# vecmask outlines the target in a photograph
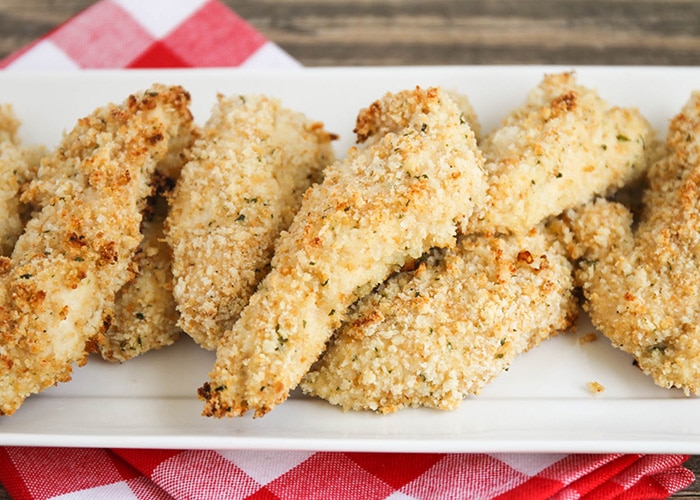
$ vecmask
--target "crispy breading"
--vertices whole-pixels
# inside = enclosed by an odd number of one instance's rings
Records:
[[[380,139],[387,133],[403,127],[412,119],[413,110],[411,106],[388,108],[380,101],[376,101],[358,115],[354,132],[358,143],[367,143],[370,138]],[[460,121],[468,123],[478,143],[481,139],[481,127],[476,113],[468,96],[453,89],[443,89],[442,91],[455,103],[461,112]]]
[[[147,209],[142,225],[143,238],[135,255],[134,264],[136,268],[134,277],[122,287],[116,295],[109,327],[105,333],[105,343],[99,346],[100,353],[104,359],[114,362],[123,362],[149,351],[170,345],[176,341],[181,331],[177,324],[179,317],[173,295],[173,279],[171,267],[172,258],[170,246],[164,240],[163,225],[167,212],[167,204],[164,198],[157,197],[151,214]]]
[[[679,387],[688,394],[700,394],[700,328],[698,321],[700,310],[700,187],[700,93],[696,92],[670,124],[667,139],[667,154],[648,171],[649,185],[643,196],[644,207],[635,230],[632,214],[620,204],[600,201],[569,212],[569,225],[572,231],[569,246],[574,256],[580,258],[580,272],[576,274],[585,295],[584,305],[596,327],[612,341],[613,345],[633,355],[641,369],[662,387]]]
[[[456,407],[466,394],[474,394],[512,362],[513,358],[548,336],[570,327],[578,307],[572,293],[572,270],[559,245],[533,225],[558,214],[573,203],[616,189],[623,180],[637,178],[647,165],[647,141],[653,143],[653,130],[637,112],[609,108],[596,93],[576,84],[573,73],[548,75],[521,108],[515,110],[482,143],[487,167],[490,199],[462,229],[482,233],[465,237],[461,246],[439,258],[427,259],[419,276],[403,273],[391,278],[375,293],[359,302],[358,310],[339,331],[320,362],[302,382],[303,390],[350,409],[371,409],[389,412],[408,406]],[[512,274],[510,282],[501,278],[500,268],[519,259],[531,264],[538,259],[535,253],[521,249],[527,237],[558,264],[542,273]],[[633,145],[620,135],[623,125],[626,134],[638,129],[640,140]],[[522,234],[531,236],[498,238],[492,232]],[[507,350],[494,342],[494,336],[504,339]],[[461,347],[454,352],[445,353],[447,345]],[[523,294],[531,298],[526,304],[518,298]],[[612,138],[611,147],[601,147]]]
[[[141,239],[139,227],[146,198],[151,192],[150,182],[157,163],[168,155],[170,146],[180,141],[179,135],[190,133],[192,118],[189,109],[189,94],[179,87],[155,85],[145,92],[132,95],[121,105],[108,105],[79,120],[74,129],[65,135],[54,154],[42,161],[37,176],[27,191],[28,198],[44,201],[17,241],[11,257],[0,259],[0,334],[0,414],[12,414],[29,395],[70,378],[73,364],[84,364],[90,351],[96,349],[105,327],[105,312],[114,299],[114,295],[130,277],[130,262]]]
[[[572,327],[578,311],[578,303],[573,294],[573,268],[560,244],[542,225],[521,236],[463,236],[455,249],[435,250],[413,271],[402,272],[389,279],[376,290],[355,304],[345,323],[336,333],[325,352],[300,383],[304,393],[323,398],[348,410],[372,410],[387,414],[406,407],[426,406],[446,410],[456,409],[467,395],[474,395],[509,366],[517,356],[554,334]]]
[[[356,124],[365,136],[375,135],[366,148],[352,148],[346,159],[327,168],[322,182],[307,191],[300,209],[290,227],[279,239],[271,270],[217,350],[217,359],[209,381],[200,389],[200,397],[206,401],[204,414],[216,417],[241,415],[251,409],[260,417],[285,399],[323,350],[326,343],[352,303],[410,260],[417,258],[433,246],[454,247],[457,221],[469,215],[482,199],[485,186],[481,157],[471,130],[461,117],[461,110],[440,88],[416,89],[385,95],[360,113]],[[374,133],[395,116],[402,116],[401,125]]]
[[[31,147],[21,144],[18,137],[19,122],[10,105],[0,105],[0,256],[9,256],[19,235],[23,230],[26,214],[29,210],[20,200],[21,193],[25,185],[34,177],[40,159],[45,153],[45,149],[41,147]]]
[[[164,225],[168,210],[166,198],[174,187],[193,141],[200,136],[199,127],[194,126],[190,134],[182,134],[171,142],[170,153],[156,165],[156,173],[154,177],[154,191],[144,212],[141,227],[143,238],[135,254],[131,265],[134,275],[116,294],[109,326],[105,332],[105,342],[98,348],[103,359],[113,362],[123,362],[149,351],[173,344],[179,336],[181,330],[177,324],[179,318],[173,293],[172,250],[165,240]]]
[[[6,103],[4,104],[0,104],[0,142],[9,142],[16,144],[19,142],[18,137],[18,132],[20,125],[20,121],[17,117],[11,105]]]
[[[306,189],[321,177],[322,169],[334,160],[331,142],[334,137],[320,125],[300,113],[283,108],[279,100],[259,95],[219,97],[199,140],[193,146],[190,160],[184,167],[171,199],[171,211],[166,222],[166,237],[173,250],[174,293],[180,315],[179,326],[205,349],[215,350],[221,336],[236,321],[262,277],[267,273],[276,241],[281,231],[287,229]]]
[[[20,201],[20,191],[22,184],[22,173],[29,169],[25,158],[19,148],[13,143],[9,141],[0,142],[0,256],[9,256],[23,228],[22,211],[22,205]]]
[[[483,138],[481,125],[476,112],[472,105],[471,101],[467,95],[452,89],[446,91],[452,100],[457,104],[462,113],[462,119],[467,122],[474,133],[477,143],[481,142]]]
[[[461,229],[466,234],[480,231],[525,232],[544,218],[589,200],[595,195],[606,195],[639,177],[645,171],[657,149],[654,129],[637,110],[609,106],[595,91],[577,84],[574,73],[547,74],[538,87],[530,92],[524,104],[510,113],[496,130],[487,135],[481,144],[486,160],[485,169],[489,176],[488,201]]]

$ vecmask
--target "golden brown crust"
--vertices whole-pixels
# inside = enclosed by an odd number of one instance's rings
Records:
[[[345,323],[335,334],[326,351],[300,383],[305,393],[323,398],[348,410],[370,410],[389,413],[408,407],[424,406],[447,410],[458,408],[465,396],[478,394],[484,386],[508,367],[517,356],[554,334],[572,328],[579,306],[573,295],[573,269],[562,246],[541,226],[523,236],[463,236],[455,249],[433,251],[417,269],[396,274],[354,306]]]
[[[0,104],[0,142],[9,142],[17,145],[19,141],[18,136],[18,131],[20,126],[20,122],[10,104],[4,103],[6,104]]]
[[[416,89],[395,94],[388,94],[359,115],[361,134],[371,138],[364,148],[352,148],[345,160],[326,169],[323,182],[307,191],[299,211],[288,231],[279,238],[271,270],[217,351],[217,362],[199,396],[206,400],[204,414],[217,417],[241,415],[251,408],[259,417],[284,400],[323,350],[326,342],[352,302],[366,293],[409,260],[417,258],[431,246],[453,246],[457,220],[470,214],[483,195],[484,179],[473,133],[461,118],[461,112],[451,99],[438,89]]]
[[[594,91],[578,84],[573,73],[548,74],[538,87],[529,94],[525,103],[507,116],[498,128],[486,136],[481,145],[486,159],[485,169],[489,175],[488,201],[461,229],[466,233],[483,231],[524,232],[544,219],[589,200],[596,195],[607,195],[641,176],[657,151],[655,131],[637,110],[610,106]]]
[[[0,255],[9,256],[19,235],[23,229],[27,213],[32,209],[20,201],[20,195],[27,184],[35,175],[40,159],[45,153],[44,148],[38,147],[29,147],[21,144],[17,135],[20,123],[9,105],[0,105],[0,215]]]
[[[66,135],[54,154],[42,162],[36,177],[25,194],[42,208],[28,223],[13,250],[10,268],[0,279],[0,408],[2,414],[14,413],[26,397],[58,382],[70,379],[73,363],[81,364],[86,361],[88,352],[100,342],[105,326],[105,313],[115,294],[130,277],[129,264],[140,240],[139,227],[142,209],[151,190],[149,183],[157,163],[168,153],[171,139],[190,132],[192,118],[188,108],[189,96],[182,88],[155,85],[144,93],[130,96],[122,106],[109,105],[80,120],[73,130]]]
[[[694,93],[682,110],[671,122],[667,140],[667,154],[651,168],[648,174],[650,185],[644,195],[644,207],[638,227],[633,231],[632,214],[624,207],[616,203],[599,201],[569,213],[569,223],[573,237],[569,244],[573,254],[581,259],[581,271],[577,274],[586,298],[585,306],[594,324],[618,347],[633,355],[641,369],[662,387],[679,387],[687,393],[700,394],[700,331],[697,319],[700,312],[700,275],[697,263],[700,255],[700,93]]]
[[[171,199],[172,208],[167,220],[167,239],[173,250],[174,292],[180,314],[179,325],[200,345],[211,350],[217,347],[219,339],[238,317],[258,283],[267,272],[279,232],[288,228],[306,189],[321,177],[322,169],[334,159],[331,143],[332,136],[319,124],[296,112],[282,107],[279,100],[258,95],[224,97],[220,95],[200,138],[194,145]]]
[[[105,332],[105,342],[96,349],[104,359],[114,362],[124,362],[148,351],[168,346],[175,342],[179,336],[180,329],[177,325],[178,315],[173,294],[173,280],[171,268],[172,257],[170,248],[165,241],[163,233],[163,224],[167,211],[166,201],[159,197],[154,201],[155,206],[147,211],[143,221],[141,231],[143,238],[135,254],[132,264],[134,275],[116,294],[109,326]]]
[[[19,199],[19,195],[22,184],[22,173],[28,169],[26,161],[19,148],[10,141],[0,142],[0,212],[1,216],[0,221],[0,255],[9,256],[23,227],[22,212],[22,205]]]

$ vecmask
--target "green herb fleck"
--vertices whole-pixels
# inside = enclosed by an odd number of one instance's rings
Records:
[[[660,343],[650,347],[650,349],[649,350],[653,352],[655,351],[657,352],[664,353],[668,346],[662,343]]]

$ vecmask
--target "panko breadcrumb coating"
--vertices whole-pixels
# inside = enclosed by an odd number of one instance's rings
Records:
[[[23,182],[21,174],[29,169],[25,158],[19,148],[13,143],[9,141],[0,142],[0,256],[9,256],[23,228],[22,214],[23,210],[20,200],[20,190]]]
[[[544,227],[538,226],[525,235],[500,237],[487,235],[461,237],[456,249],[434,250],[415,270],[398,273],[354,306],[345,323],[336,333],[322,357],[299,384],[305,393],[323,398],[348,410],[371,410],[388,413],[407,407],[425,406],[446,410],[458,408],[465,396],[478,394],[484,386],[506,369],[517,356],[554,334],[572,327],[578,311],[578,302],[573,296],[573,268],[562,247]]]
[[[26,226],[16,244],[11,257],[0,260],[0,414],[11,415],[29,395],[70,378],[73,364],[84,364],[90,351],[95,350],[105,329],[106,311],[113,301],[115,294],[130,277],[130,262],[141,239],[139,227],[146,198],[151,192],[150,182],[157,163],[168,155],[171,144],[179,141],[179,135],[189,133],[192,121],[189,109],[189,94],[180,87],[155,85],[145,92],[132,95],[121,106],[109,105],[78,121],[73,130],[64,136],[55,153],[41,163],[37,176],[28,189],[28,196],[46,201]]]
[[[20,123],[10,105],[0,105],[0,256],[9,256],[19,235],[23,231],[27,208],[19,199],[23,188],[34,176],[40,159],[46,153],[42,147],[30,147],[20,144],[18,134]]]
[[[461,229],[466,234],[482,231],[517,232],[527,231],[546,217],[585,202],[595,195],[606,195],[639,177],[649,165],[651,156],[657,151],[654,129],[637,110],[609,106],[597,93],[578,84],[573,73],[548,74],[538,87],[529,93],[524,105],[512,111],[496,130],[487,135],[481,144],[486,160],[485,169],[489,175],[488,202]]]
[[[173,250],[174,293],[180,315],[179,326],[205,349],[215,350],[222,334],[234,324],[259,282],[269,269],[275,242],[282,230],[287,229],[306,189],[320,178],[321,170],[334,160],[331,142],[334,136],[325,131],[322,125],[307,118],[300,113],[283,108],[279,100],[259,95],[235,96],[220,96],[199,140],[193,146],[190,160],[184,167],[172,197],[171,211],[166,222],[166,237]]]
[[[346,159],[326,168],[323,182],[307,190],[301,207],[289,229],[278,241],[271,271],[263,281],[232,329],[222,340],[210,381],[200,389],[200,396],[206,401],[204,414],[211,416],[238,416],[252,409],[259,418],[284,400],[322,352],[326,343],[352,303],[408,261],[419,257],[433,246],[454,247],[457,221],[470,214],[483,197],[485,186],[481,157],[472,132],[455,103],[438,88],[417,88],[385,96],[358,114],[357,129],[364,138],[374,136],[365,148],[352,148]],[[381,128],[396,116],[403,116],[401,126]]]
[[[590,314],[593,324],[612,341],[613,345],[633,355],[641,369],[660,386],[681,388],[687,394],[700,394],[700,266],[700,93],[694,93],[679,114],[671,121],[667,138],[667,155],[648,170],[649,186],[644,195],[644,208],[637,228],[633,231],[633,218],[630,212],[620,204],[604,201],[588,204],[568,214],[573,237],[570,245],[573,255],[581,259],[577,280],[581,283],[585,297],[584,307]]]
[[[124,362],[148,351],[168,346],[176,341],[181,331],[177,324],[179,317],[173,295],[173,280],[171,266],[172,259],[171,250],[164,237],[163,225],[167,212],[167,204],[164,198],[157,197],[152,212],[147,209],[142,225],[143,238],[135,255],[134,264],[136,268],[134,277],[122,287],[116,295],[110,326],[105,333],[105,342],[99,348],[102,358],[114,362]]]
[[[173,293],[172,252],[165,239],[164,225],[168,210],[166,196],[171,192],[186,159],[186,152],[200,133],[199,128],[194,126],[191,134],[183,134],[172,141],[169,154],[156,165],[156,173],[153,181],[155,193],[151,196],[144,212],[141,227],[143,238],[135,254],[131,265],[134,275],[116,294],[110,324],[105,333],[105,342],[98,348],[103,359],[113,362],[123,362],[149,351],[173,344],[177,339],[181,331],[177,324],[179,318]]]
[[[480,143],[483,138],[482,135],[482,131],[480,122],[470,100],[467,95],[452,89],[447,91],[450,97],[458,106],[462,113],[462,118],[470,127],[474,133],[477,143]]]
[[[18,131],[21,123],[15,114],[11,104],[4,103],[6,104],[0,104],[0,142],[10,142],[14,144],[18,144]]]

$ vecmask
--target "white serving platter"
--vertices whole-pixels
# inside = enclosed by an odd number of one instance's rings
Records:
[[[358,451],[455,452],[619,452],[700,453],[700,399],[657,387],[633,365],[631,357],[613,348],[601,334],[593,343],[579,343],[579,337],[594,330],[584,318],[577,332],[551,339],[521,357],[480,395],[466,399],[460,409],[450,412],[422,409],[405,410],[387,417],[371,413],[346,413],[324,402],[295,395],[262,419],[243,418],[218,420],[200,416],[202,405],[195,394],[214,362],[213,353],[203,351],[185,336],[173,346],[116,366],[92,357],[85,367],[76,369],[73,380],[29,398],[14,416],[0,418],[0,445],[82,446],[89,447],[288,449]],[[324,122],[328,129],[341,135],[336,147],[340,157],[351,143],[356,112],[389,90],[438,85],[468,94],[487,132],[537,84],[545,73],[576,69],[580,83],[597,89],[605,99],[614,104],[638,107],[662,133],[694,89],[700,89],[700,68],[636,67],[452,67],[354,68],[324,68],[276,71],[222,69],[206,70],[100,71],[65,73],[0,73],[0,102],[10,102],[23,123],[20,135],[25,142],[55,145],[63,131],[71,128],[76,120],[109,101],[119,102],[132,92],[156,82],[181,84],[192,93],[195,118],[203,124],[217,93],[264,93],[279,97],[283,104]],[[594,396],[585,385],[593,380],[605,386],[605,392]]]

